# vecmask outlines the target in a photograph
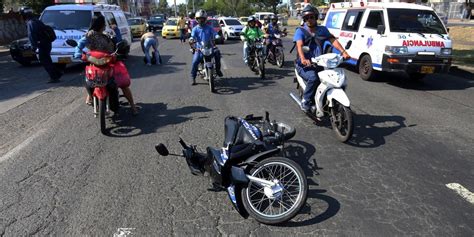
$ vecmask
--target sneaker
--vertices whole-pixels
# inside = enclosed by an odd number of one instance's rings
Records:
[[[248,60],[244,60],[245,65],[248,65]]]
[[[145,64],[148,66],[149,66],[153,65],[150,63]]]
[[[217,70],[216,73],[219,77],[223,77],[223,74],[221,70]]]
[[[303,110],[305,112],[309,112],[311,108],[311,106],[307,103],[303,101],[300,105],[301,110]]]
[[[192,81],[191,85],[193,85],[193,86],[198,84],[196,83],[195,79],[192,79]]]

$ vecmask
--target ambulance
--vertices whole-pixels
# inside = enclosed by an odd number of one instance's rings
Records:
[[[44,9],[39,19],[44,23],[52,27],[55,31],[57,38],[52,44],[51,58],[54,63],[61,67],[74,62],[80,62],[82,60],[73,58],[75,48],[66,44],[66,40],[72,39],[77,41],[83,37],[90,27],[93,15],[103,15],[106,20],[106,33],[115,34],[109,25],[116,24],[120,31],[122,36],[122,40],[125,41],[127,46],[125,54],[128,54],[132,40],[130,29],[124,13],[119,6],[103,4],[87,3],[87,0],[80,0],[81,4],[61,4],[61,0],[55,0],[56,5],[50,6]]]
[[[351,47],[347,51],[352,58],[347,62],[357,67],[362,80],[374,80],[378,71],[391,72],[405,72],[411,79],[420,80],[427,74],[448,72],[452,61],[452,42],[448,34],[448,30],[432,8],[411,3],[347,2],[342,3],[334,3],[330,5],[325,19],[322,24],[327,27],[343,46],[348,42],[352,41]],[[327,42],[323,47],[324,52],[338,51]]]

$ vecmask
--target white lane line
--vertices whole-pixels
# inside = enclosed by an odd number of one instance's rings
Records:
[[[31,136],[29,137],[21,143],[11,150],[6,154],[0,157],[0,163],[1,163],[7,160],[16,155],[20,151],[24,148],[28,146],[32,141],[41,135],[46,131],[46,129],[42,129],[40,130]]]
[[[222,57],[221,59],[221,65],[223,70],[227,70],[228,68],[226,63],[224,59]]]
[[[470,192],[467,188],[463,187],[461,184],[457,183],[450,183],[445,185],[447,186],[447,187],[453,190],[462,197],[466,200],[472,204],[474,204],[474,193]]]

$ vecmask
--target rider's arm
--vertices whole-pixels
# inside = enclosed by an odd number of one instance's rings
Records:
[[[311,62],[310,60],[305,58],[304,52],[303,50],[304,42],[305,38],[304,33],[300,28],[298,28],[295,33],[293,40],[295,43],[296,41],[296,46],[298,57],[299,58],[301,63],[306,66],[311,66]]]
[[[86,37],[84,35],[78,42],[78,44],[75,49],[74,58],[81,58],[83,51],[83,50],[86,46],[88,43],[88,41]]]
[[[334,37],[330,37],[329,39],[331,43],[338,51],[342,52],[343,57],[347,59],[348,58],[350,58],[350,56],[344,48],[337,39],[333,36]]]
[[[145,35],[146,34],[142,35],[140,42],[140,45],[143,52],[145,52],[144,42],[145,40]]]
[[[249,26],[245,26],[241,32],[240,35],[241,40],[243,41],[247,41],[248,39],[247,34],[246,36],[247,31],[247,27]]]

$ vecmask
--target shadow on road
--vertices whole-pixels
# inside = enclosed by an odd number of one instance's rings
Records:
[[[180,71],[185,70],[185,63],[175,62],[169,62],[174,57],[170,55],[161,55],[162,61],[162,65],[158,65],[146,66],[144,59],[145,55],[136,56],[138,55],[130,55],[126,61],[126,65],[129,71],[130,77],[131,75],[132,80],[139,79],[166,74],[171,74],[176,73]]]
[[[267,79],[260,79],[257,74],[255,77],[237,77],[225,78],[216,80],[215,89],[216,87],[216,93],[219,94],[228,95],[240,93],[242,91],[257,89],[261,87],[267,86],[275,83],[274,81]]]
[[[320,174],[319,171],[324,169],[319,167],[315,158],[311,159],[316,151],[315,147],[312,145],[303,141],[291,140],[286,143],[285,156],[300,164],[304,170],[307,177],[313,177]],[[324,202],[327,204],[327,208],[319,214],[318,214],[313,218],[302,221],[292,221],[282,224],[283,227],[296,227],[312,225],[325,221],[336,215],[340,209],[340,204],[338,200],[326,194],[326,190],[320,189],[309,189],[307,196],[309,200],[313,199],[312,204],[316,199],[318,203]],[[320,204],[311,206],[306,204],[301,211],[300,214],[309,214],[320,211]],[[308,178],[308,187],[320,185],[313,180]],[[318,210],[311,210],[316,209]]]
[[[352,146],[363,148],[373,148],[378,147],[385,144],[385,137],[390,135],[394,133],[400,129],[406,127],[412,127],[417,125],[405,125],[405,118],[401,116],[391,115],[387,116],[362,114],[354,114],[354,132],[352,138],[346,143]]]
[[[156,133],[158,129],[171,125],[183,123],[189,120],[201,119],[202,117],[193,116],[192,114],[197,113],[210,112],[211,110],[202,106],[190,106],[174,109],[168,109],[167,104],[161,103],[157,103],[153,104],[149,103],[139,103],[136,105],[140,107],[140,112],[138,116],[134,117],[131,114],[126,108],[122,108],[123,114],[122,111],[119,117],[112,122],[113,126],[108,129],[109,136],[114,137],[131,137],[148,134]]]

